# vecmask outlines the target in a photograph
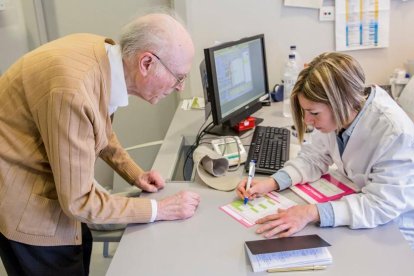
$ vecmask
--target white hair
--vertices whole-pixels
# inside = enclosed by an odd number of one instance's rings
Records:
[[[177,24],[172,24],[174,21],[180,24],[185,28],[182,22],[174,11],[165,8],[161,11],[159,11],[150,14],[164,16],[164,20],[150,20],[145,16],[136,18],[123,27],[120,37],[120,45],[123,59],[124,58],[132,61],[137,52],[142,51],[152,51],[158,55],[162,55],[163,51],[168,51],[171,40],[175,36]]]

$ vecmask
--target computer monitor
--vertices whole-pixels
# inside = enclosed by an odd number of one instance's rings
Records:
[[[266,64],[264,34],[258,35],[218,45],[204,50],[205,59],[200,66],[200,68],[207,106],[211,105],[211,111],[214,125],[206,132],[218,135],[235,135],[239,134],[232,128],[236,125],[261,108],[260,98],[269,92]],[[258,124],[259,120],[255,122]]]

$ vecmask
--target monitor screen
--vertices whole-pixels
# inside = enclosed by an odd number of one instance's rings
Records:
[[[214,125],[224,130],[232,127],[252,114],[262,107],[259,98],[268,93],[268,86],[265,53],[264,34],[251,37],[231,42],[212,47],[204,50],[205,58],[205,64],[207,101],[210,102]]]

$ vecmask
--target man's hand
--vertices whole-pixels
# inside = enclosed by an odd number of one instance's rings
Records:
[[[194,192],[186,191],[181,191],[176,194],[163,199],[157,202],[158,204],[158,210],[156,220],[172,220],[185,219],[190,217],[194,215],[196,209],[200,201],[200,196]]]
[[[255,222],[258,224],[264,224],[255,231],[259,234],[264,234],[263,237],[270,238],[274,236],[279,237],[288,237],[301,230],[310,222],[316,222],[320,220],[319,214],[316,205],[297,205],[291,207],[287,209],[279,209],[278,213],[266,216]]]
[[[161,175],[155,171],[148,171],[150,172],[145,172],[138,177],[134,184],[136,186],[144,191],[149,192],[156,192],[161,189],[165,187],[165,182]]]

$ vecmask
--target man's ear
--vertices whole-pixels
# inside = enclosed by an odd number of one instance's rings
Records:
[[[154,57],[151,53],[147,52],[145,52],[138,55],[137,56],[137,61],[138,67],[140,71],[143,76],[147,76],[148,75],[150,70],[154,63]]]

